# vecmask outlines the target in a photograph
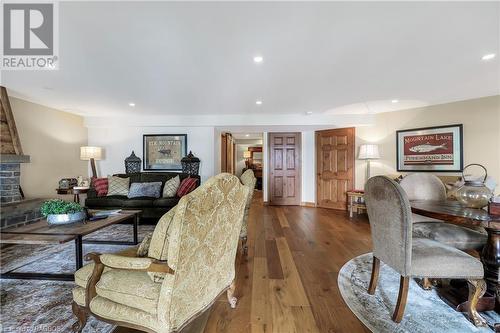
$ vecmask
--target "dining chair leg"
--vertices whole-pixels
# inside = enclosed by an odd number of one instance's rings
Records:
[[[397,323],[401,322],[402,318],[404,314],[407,299],[409,284],[409,276],[405,277],[401,276],[400,281],[400,285],[398,298],[392,320]]]
[[[373,256],[372,271],[368,292],[370,295],[374,295],[377,286],[379,274],[380,265],[380,261],[377,257]]]
[[[475,280],[468,280],[469,294],[469,300],[468,298],[469,304],[468,313],[469,319],[473,322],[475,326],[480,327],[487,326],[487,322],[481,316],[477,311],[476,307],[479,300],[484,294],[486,291],[486,282],[482,279],[477,279]]]

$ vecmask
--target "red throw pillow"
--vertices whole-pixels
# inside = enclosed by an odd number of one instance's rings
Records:
[[[195,178],[185,178],[181,183],[177,191],[177,196],[180,197],[181,197],[189,193],[195,189],[197,184],[197,179]]]
[[[92,182],[93,186],[97,193],[98,198],[99,197],[106,196],[108,192],[108,178],[92,178]]]

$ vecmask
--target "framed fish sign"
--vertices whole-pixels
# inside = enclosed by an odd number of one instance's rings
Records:
[[[181,159],[187,155],[187,134],[145,134],[143,137],[143,170],[182,170]]]
[[[397,148],[397,171],[410,171],[449,172],[461,172],[463,169],[463,124],[454,125],[400,130],[396,132]]]

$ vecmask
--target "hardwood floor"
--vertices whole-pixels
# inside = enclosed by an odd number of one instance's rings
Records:
[[[227,332],[250,333],[273,332],[281,333],[296,332],[370,332],[351,312],[340,296],[337,281],[338,273],[343,264],[352,258],[371,250],[371,241],[369,227],[366,218],[349,220],[346,213],[332,210],[291,206],[263,206],[261,198],[257,194],[249,216],[248,259],[241,262],[238,267],[236,295],[239,299],[237,309],[230,309],[224,298],[215,303],[205,328],[205,333],[222,333]]]
[[[327,209],[292,206],[264,206],[260,192],[256,192],[249,217],[248,258],[241,261],[237,269],[237,284],[236,295],[238,302],[236,309],[230,309],[224,294],[212,307],[209,311],[201,316],[181,333],[201,333],[213,333],[304,333],[308,332],[337,333],[370,332],[351,312],[340,296],[337,281],[338,271],[349,259],[372,250],[369,225],[365,217],[349,220],[346,213]],[[114,333],[133,333],[138,331],[119,328]]]

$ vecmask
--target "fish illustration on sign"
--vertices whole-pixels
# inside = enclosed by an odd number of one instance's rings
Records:
[[[446,143],[445,143],[441,145],[431,145],[431,144],[427,142],[428,143],[409,148],[410,151],[416,153],[425,153],[434,151],[440,149],[445,149],[446,147]]]

